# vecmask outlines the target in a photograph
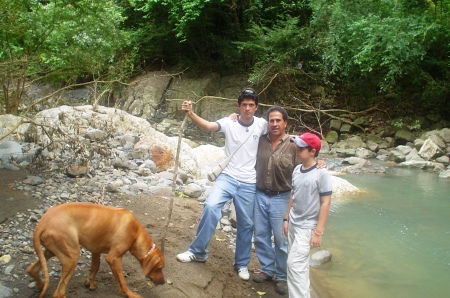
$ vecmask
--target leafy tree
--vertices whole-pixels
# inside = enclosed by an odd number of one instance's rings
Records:
[[[81,79],[91,79],[108,72],[117,78],[121,75],[117,65],[123,62],[121,69],[129,69],[130,63],[129,54],[123,51],[130,43],[129,34],[119,29],[124,19],[121,13],[121,9],[111,1],[105,0],[92,1],[88,0],[45,1],[29,0],[0,0],[0,12],[2,16],[0,23],[0,41],[2,45],[0,52],[1,80],[3,88],[3,99],[6,113],[17,113],[25,82],[30,80],[49,81],[54,83],[75,81]]]
[[[277,18],[274,22],[265,21],[254,22],[249,31],[251,38],[247,41],[238,42],[240,47],[250,52],[255,59],[252,77],[256,80],[266,80],[276,73],[290,74],[292,80],[304,80],[306,73],[308,78],[321,79],[321,84],[334,89],[336,96],[360,98],[360,104],[364,105],[371,102],[363,99],[388,96],[397,98],[397,102],[412,103],[411,94],[415,93],[415,98],[427,102],[432,106],[438,103],[442,107],[449,95],[449,42],[450,26],[449,9],[450,1],[392,1],[386,0],[370,1],[348,0],[313,0],[297,2],[300,8],[296,12],[305,18],[294,17],[284,10],[282,3],[274,4],[273,11],[284,11],[284,17]],[[301,61],[305,72],[289,72]]]

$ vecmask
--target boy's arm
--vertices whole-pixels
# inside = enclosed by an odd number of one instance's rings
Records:
[[[216,132],[219,130],[219,126],[217,122],[210,122],[202,118],[193,112],[192,107],[192,102],[190,101],[184,101],[182,104],[182,110],[186,112],[189,118],[201,129],[207,131],[212,131]]]
[[[320,201],[320,206],[318,222],[316,227],[311,238],[311,243],[309,244],[313,247],[319,247],[321,246],[322,236],[323,235],[326,222],[329,212],[331,200],[331,195],[327,195],[325,196],[321,196]]]
[[[293,192],[291,192],[291,195],[289,203],[287,208],[286,213],[283,220],[284,220],[283,225],[282,231],[282,235],[285,237],[287,237],[288,233],[288,224],[289,214],[293,204]]]

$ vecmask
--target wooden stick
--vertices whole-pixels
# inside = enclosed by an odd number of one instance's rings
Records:
[[[175,163],[174,170],[172,185],[172,194],[170,199],[168,215],[161,240],[161,244],[160,248],[163,253],[164,253],[164,248],[165,240],[168,228],[169,225],[171,220],[173,208],[173,204],[176,186],[176,181],[178,173],[178,169],[179,159],[181,148],[181,143],[185,124],[187,120],[188,116],[188,112],[186,112],[179,131],[177,147],[177,151]],[[186,99],[189,100],[189,94]]]

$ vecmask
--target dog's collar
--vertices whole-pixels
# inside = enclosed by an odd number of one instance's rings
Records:
[[[154,243],[147,253],[147,256],[149,254],[155,249],[156,245]]]

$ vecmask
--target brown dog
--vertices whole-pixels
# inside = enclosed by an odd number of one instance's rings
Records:
[[[29,266],[26,270],[29,275],[35,279],[37,287],[42,289],[39,298],[44,296],[49,284],[49,276],[46,260],[54,256],[58,258],[62,266],[61,278],[53,297],[65,297],[66,287],[75,270],[80,250],[80,245],[92,253],[92,261],[89,276],[85,285],[92,290],[96,289],[95,277],[99,269],[101,253],[107,253],[106,260],[110,266],[121,292],[128,297],[142,297],[133,292],[127,287],[122,268],[122,257],[128,250],[139,261],[146,276],[156,284],[161,284],[165,283],[162,269],[164,265],[164,256],[158,247],[154,243],[143,227],[129,210],[87,203],[67,203],[51,207],[41,219],[34,232],[33,243],[39,260]],[[38,275],[42,266],[45,278],[44,284]],[[41,245],[45,247],[44,253]]]

